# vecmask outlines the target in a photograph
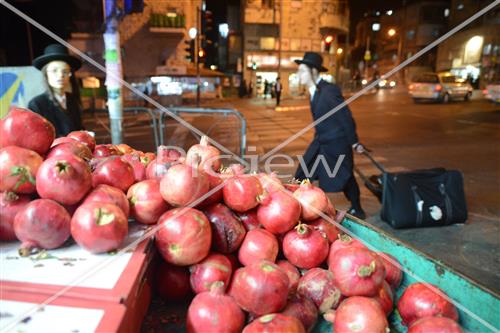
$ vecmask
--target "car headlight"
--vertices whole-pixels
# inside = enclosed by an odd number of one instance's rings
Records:
[[[386,86],[387,81],[386,80],[382,80],[379,82],[379,86],[382,87]]]

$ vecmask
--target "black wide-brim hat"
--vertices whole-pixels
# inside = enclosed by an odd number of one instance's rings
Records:
[[[322,56],[319,54],[315,52],[305,52],[303,59],[298,59],[294,61],[298,64],[305,64],[311,67],[318,69],[319,72],[324,72],[328,71],[328,69],[322,66],[323,60]]]
[[[81,61],[77,58],[69,54],[69,53],[66,47],[60,44],[52,44],[45,47],[44,54],[38,57],[33,60],[33,66],[39,69],[41,69],[47,64],[52,61],[63,61],[69,64],[73,71],[78,70],[81,66]]]

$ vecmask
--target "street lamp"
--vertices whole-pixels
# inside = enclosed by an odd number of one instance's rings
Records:
[[[338,48],[337,50],[337,54],[340,55],[343,53],[343,49],[342,48]]]
[[[189,29],[188,34],[191,39],[195,39],[197,35],[197,29],[194,27],[193,27]]]
[[[392,28],[390,29],[389,29],[387,33],[388,35],[388,36],[392,37],[396,34],[396,30]]]

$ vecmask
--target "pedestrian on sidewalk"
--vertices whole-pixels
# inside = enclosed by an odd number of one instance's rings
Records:
[[[276,106],[279,106],[280,104],[280,99],[281,95],[282,87],[280,80],[280,77],[277,77],[276,82],[274,86],[274,88],[276,99]]]
[[[362,219],[366,217],[360,202],[360,190],[353,173],[353,150],[360,154],[364,151],[364,147],[358,141],[355,122],[348,107],[345,106],[315,125],[315,137],[304,154],[303,159],[308,171],[312,169],[316,161],[317,167],[309,180],[319,180],[319,187],[326,192],[343,192],[351,204],[348,213]],[[310,95],[310,104],[314,122],[345,101],[340,89],[337,85],[326,82],[320,78],[319,73],[328,70],[322,66],[323,60],[320,54],[313,52],[306,52],[302,60],[294,60],[299,65],[297,73],[300,83],[308,88]],[[294,177],[300,180],[306,178],[305,169],[300,164]],[[329,174],[337,167],[338,161],[342,161],[337,172],[332,178]],[[327,165],[323,164],[321,160],[317,163],[318,158],[324,158]]]

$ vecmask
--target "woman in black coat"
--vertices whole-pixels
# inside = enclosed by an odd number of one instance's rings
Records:
[[[298,167],[295,178],[300,179],[309,178],[313,180],[319,180],[319,186],[326,192],[343,192],[352,205],[348,213],[364,220],[365,214],[360,203],[360,190],[353,173],[353,149],[359,153],[364,151],[363,145],[359,144],[354,120],[348,107],[345,106],[315,125],[315,137],[303,156],[303,164]],[[303,59],[295,61],[300,65],[297,73],[301,83],[309,89],[311,100],[311,110],[314,122],[345,101],[339,87],[320,79],[319,72],[328,70],[322,66],[322,57],[318,53],[306,52]],[[315,163],[317,167],[313,170]]]
[[[47,86],[47,91],[33,98],[28,105],[29,109],[41,115],[51,122],[55,128],[57,137],[64,136],[73,131],[83,129],[81,118],[81,108],[78,87],[73,74],[81,65],[81,61],[70,55],[65,47],[59,44],[54,44],[46,47],[44,54],[33,61],[33,66],[41,70],[45,78]]]

